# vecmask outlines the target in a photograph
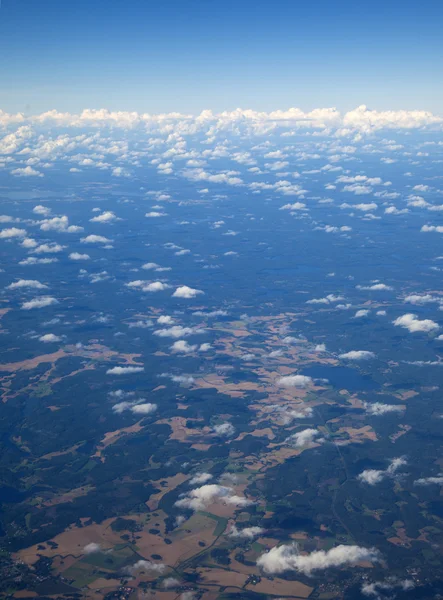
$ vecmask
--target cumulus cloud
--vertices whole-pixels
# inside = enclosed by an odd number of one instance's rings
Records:
[[[198,347],[197,345],[191,345],[185,340],[177,340],[171,347],[171,351],[175,353],[181,353],[186,354],[191,353],[196,351]]]
[[[310,577],[314,571],[327,569],[333,567],[337,568],[347,566],[354,566],[364,561],[374,563],[380,560],[379,552],[374,548],[367,548],[354,545],[340,545],[327,551],[322,550],[314,551],[306,555],[301,554],[296,544],[284,545],[272,548],[269,552],[260,556],[256,564],[268,574],[277,574],[291,570],[300,572]]]
[[[373,284],[368,286],[364,286],[358,285],[356,287],[361,290],[378,291],[392,291],[393,289],[394,288],[383,283],[375,283]]]
[[[21,308],[24,310],[29,310],[37,308],[42,308],[50,306],[58,303],[58,300],[56,298],[49,296],[40,296],[42,297],[37,297],[29,301],[22,303]]]
[[[103,236],[94,234],[92,234],[80,239],[81,244],[82,243],[89,244],[108,244],[112,242],[113,241]]]
[[[76,261],[90,260],[90,257],[88,254],[75,252],[69,254],[69,259]]]
[[[0,231],[0,239],[8,239],[20,237],[25,237],[27,234],[26,230],[14,227],[10,228],[7,228]]]
[[[321,433],[316,429],[311,428],[307,428],[288,437],[285,442],[297,448],[311,447],[315,443],[321,443],[325,440],[320,437]]]
[[[157,292],[162,291],[169,288],[171,286],[166,283],[159,281],[152,282],[148,282],[143,280],[136,280],[130,282],[126,284],[125,283],[126,287],[139,289],[144,292],[148,292],[153,293]]]
[[[36,205],[33,209],[33,213],[36,214],[44,216],[48,216],[51,214],[51,210],[50,208],[43,205]]]
[[[438,476],[434,476],[422,478],[420,478],[414,481],[414,485],[417,486],[441,485],[443,485],[443,474],[439,474]]]
[[[145,572],[151,572],[160,574],[164,573],[167,568],[166,564],[160,563],[155,563],[151,561],[141,559],[131,566],[126,567],[127,572],[132,575],[133,575],[140,571]]]
[[[409,591],[415,587],[414,581],[409,579],[400,580],[394,577],[390,577],[382,581],[368,582],[363,584],[361,588],[362,595],[375,598],[378,600],[382,600],[382,598],[395,598],[395,590]]]
[[[196,511],[203,510],[209,505],[221,500],[226,503],[238,506],[245,506],[252,503],[248,499],[236,495],[233,489],[229,487],[216,484],[207,484],[195,489],[194,489],[183,495],[183,497],[174,504],[180,508],[185,508]]]
[[[371,351],[359,350],[353,350],[339,355],[340,360],[341,359],[357,361],[366,360],[370,359],[375,358],[375,354]]]
[[[40,229],[44,231],[52,231],[68,233],[75,233],[83,231],[83,227],[69,225],[69,218],[65,215],[60,217],[55,217],[48,219],[46,219],[40,222]]]
[[[162,337],[166,337],[175,338],[186,337],[192,335],[205,333],[203,329],[194,327],[186,327],[175,325],[168,328],[160,329],[153,332],[155,336]]]
[[[106,373],[112,375],[119,375],[134,374],[139,373],[144,371],[144,367],[132,366],[116,366],[107,370]]]
[[[39,336],[39,341],[46,343],[53,343],[62,341],[62,337],[56,335],[51,333],[47,333],[49,334],[45,334],[40,337]]]
[[[213,426],[213,430],[215,434],[224,437],[231,437],[233,436],[235,432],[235,427],[230,423],[227,422]]]
[[[196,473],[189,482],[191,486],[192,485],[200,485],[205,484],[214,477],[209,473],[203,472],[201,473]]]
[[[92,542],[86,545],[85,545],[83,549],[83,553],[88,555],[91,554],[101,552],[101,548],[100,544]]]
[[[305,388],[309,385],[311,385],[313,381],[311,377],[302,375],[292,375],[280,377],[277,381],[277,385],[284,387],[291,388],[293,387],[298,388]]]
[[[112,211],[106,211],[90,219],[91,222],[104,223],[110,223],[115,221],[120,220]]]
[[[48,287],[47,285],[43,284],[37,280],[29,280],[21,279],[8,285],[6,289],[12,289],[10,290],[26,288],[41,289],[47,289]]]
[[[200,290],[189,287],[185,285],[177,288],[173,294],[173,297],[188,299],[193,298],[200,294],[203,294],[204,292]]]
[[[375,416],[381,416],[388,413],[397,412],[404,412],[404,406],[398,405],[392,405],[379,402],[371,403],[366,403],[365,401],[364,406],[367,414]]]
[[[257,526],[247,527],[242,529],[238,529],[234,524],[229,533],[229,537],[246,539],[251,540],[262,535],[266,533],[266,529]]]
[[[379,483],[388,477],[394,477],[399,469],[407,464],[407,460],[403,457],[399,457],[391,460],[389,466],[384,470],[368,469],[359,474],[357,478],[360,481],[372,486]]]
[[[400,326],[407,329],[410,333],[423,332],[431,332],[439,329],[439,325],[435,322],[429,319],[425,319],[421,320],[416,315],[411,313],[407,313],[396,319],[392,322],[396,326]]]

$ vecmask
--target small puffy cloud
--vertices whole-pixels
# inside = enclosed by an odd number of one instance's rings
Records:
[[[177,325],[170,326],[172,327],[156,330],[153,332],[155,336],[162,337],[168,337],[177,339],[182,337],[186,337],[192,335],[204,333],[204,330],[193,327],[185,327]]]
[[[137,404],[133,406],[132,406],[131,410],[134,414],[143,415],[151,414],[157,410],[157,405],[153,403],[143,403],[141,404]]]
[[[85,545],[83,549],[83,553],[88,555],[91,554],[101,552],[101,548],[100,544],[92,542],[86,545]]]
[[[296,202],[291,204],[291,203],[283,205],[279,210],[289,210],[291,211],[302,210],[306,209],[306,204],[300,202]]]
[[[379,402],[373,403],[364,403],[365,409],[367,414],[375,416],[381,416],[388,413],[397,412],[403,412],[405,406],[399,405],[392,405]]]
[[[229,504],[240,506],[245,506],[252,503],[244,497],[237,496],[232,488],[216,484],[207,484],[194,489],[183,495],[183,497],[174,504],[180,508],[185,508],[196,511],[204,509],[211,504],[220,500]]]
[[[163,282],[157,281],[149,283],[143,280],[136,280],[130,282],[126,284],[126,287],[133,288],[142,289],[140,291],[153,293],[157,292],[162,291],[169,288],[170,286]]]
[[[76,261],[81,261],[88,260],[91,258],[90,257],[88,254],[75,252],[69,254],[69,259]]]
[[[112,242],[113,241],[103,236],[94,234],[92,234],[80,239],[80,242],[86,244],[95,244],[99,243],[103,244],[107,244]]]
[[[312,377],[301,375],[292,375],[280,377],[277,381],[277,385],[284,387],[290,388],[294,387],[299,388],[304,388],[313,383]]]
[[[10,284],[6,289],[12,289],[10,290],[26,288],[40,289],[44,289],[48,288],[48,286],[44,284],[43,284],[37,280],[29,280],[21,279],[17,281]]]
[[[195,297],[200,294],[203,294],[204,292],[200,290],[192,288],[188,286],[184,285],[185,286],[179,286],[175,291],[172,296],[178,298],[190,299]]]
[[[368,469],[359,474],[357,478],[359,480],[362,482],[372,486],[379,483],[388,477],[394,477],[398,469],[406,465],[408,463],[404,457],[399,457],[391,460],[389,466],[384,470]]]
[[[110,223],[115,221],[120,220],[112,211],[106,211],[90,219],[91,222],[104,223]]]
[[[382,598],[395,598],[396,590],[409,591],[415,587],[414,581],[409,579],[400,580],[394,577],[389,577],[382,581],[370,582],[364,583],[361,588],[362,594],[366,596],[376,598],[376,600],[382,600]]]
[[[407,329],[410,333],[423,332],[429,332],[434,331],[439,329],[439,325],[435,322],[429,319],[424,319],[422,320],[418,319],[417,315],[411,313],[407,313],[396,319],[392,322],[396,326],[400,326]]]
[[[33,253],[38,254],[51,254],[58,253],[62,252],[65,247],[65,246],[55,243],[45,243],[39,245],[32,250]]]
[[[191,353],[197,350],[198,346],[196,345],[191,345],[185,340],[177,340],[171,347],[171,351],[175,353],[182,353],[186,354]]]
[[[441,473],[437,476],[422,478],[420,478],[414,481],[414,485],[417,486],[441,485],[443,485],[443,475]]]
[[[172,589],[177,587],[181,585],[181,581],[176,578],[172,577],[167,577],[162,581],[162,585],[164,589]]]
[[[235,427],[230,423],[227,422],[213,426],[213,430],[215,434],[224,437],[231,437],[233,436],[235,432]]]
[[[141,268],[145,270],[150,270],[159,268],[159,266],[161,266],[156,263],[152,262],[148,262],[148,263],[143,264]]]
[[[374,283],[374,284],[367,286],[363,286],[359,285],[355,287],[357,287],[357,289],[363,290],[376,291],[392,291],[393,289],[394,288],[383,283]]]
[[[11,170],[11,174],[17,177],[43,177],[44,175],[40,172],[34,169],[30,166],[29,166],[22,168],[18,168]]]
[[[239,529],[234,525],[229,533],[229,537],[237,538],[241,538],[251,540],[264,534],[266,531],[265,529],[257,526],[248,527],[241,529]]]
[[[7,228],[0,231],[0,239],[8,239],[20,237],[26,237],[27,233],[26,230],[14,227],[10,228]]]
[[[375,354],[371,351],[359,350],[353,350],[339,355],[339,359],[351,360],[356,361],[367,360],[375,358]]]
[[[421,232],[432,232],[443,233],[443,226],[422,225]]]
[[[37,297],[29,301],[23,303],[20,307],[24,310],[29,310],[37,308],[42,308],[50,306],[58,303],[58,300],[56,298],[49,296],[40,296],[42,297]]]
[[[40,337],[39,336],[39,341],[46,343],[54,343],[62,341],[62,337],[56,335],[51,333],[47,333],[49,334],[45,334]]]
[[[48,207],[41,205],[36,205],[33,209],[33,213],[36,214],[43,216],[49,216],[51,213],[51,209]]]
[[[132,575],[140,571],[157,573],[160,574],[164,573],[167,568],[166,564],[159,563],[155,563],[151,561],[145,560],[139,560],[133,565],[126,568],[127,572]]]
[[[189,480],[190,485],[200,485],[205,484],[214,477],[209,473],[203,472],[202,473],[198,473],[194,475],[190,481]]]
[[[285,442],[297,448],[301,448],[305,447],[310,446],[314,443],[322,443],[324,440],[318,437],[321,435],[317,429],[307,428],[288,437]]]
[[[106,373],[112,375],[119,375],[134,374],[139,373],[144,371],[144,367],[130,366],[117,366],[107,370]]]
[[[366,309],[363,309],[359,310],[355,313],[354,318],[363,318],[368,316],[370,311]]]
[[[404,298],[404,302],[406,302],[415,305],[423,305],[431,303],[440,303],[441,301],[440,297],[433,296],[430,294],[410,294]]]
[[[272,574],[276,574],[291,570],[300,572],[310,577],[314,571],[327,569],[333,567],[354,566],[364,561],[374,563],[380,560],[379,552],[374,548],[367,548],[354,545],[340,545],[327,551],[323,550],[314,551],[306,555],[301,555],[297,544],[285,545],[272,548],[269,552],[260,556],[256,564],[267,573]]]
[[[167,315],[162,315],[157,319],[157,323],[163,325],[171,325],[174,321],[174,320],[171,316]]]
[[[155,211],[152,211],[145,214],[145,217],[150,218],[158,218],[162,217],[167,216],[167,213]]]
[[[40,229],[44,231],[55,231],[63,233],[75,233],[83,231],[83,227],[69,225],[69,218],[65,215],[61,217],[55,217],[41,221]]]

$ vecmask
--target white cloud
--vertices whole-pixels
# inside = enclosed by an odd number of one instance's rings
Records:
[[[158,407],[155,403],[140,403],[142,404],[137,404],[131,407],[131,411],[135,414],[141,415],[145,415],[150,414],[156,411]]]
[[[189,482],[190,485],[198,485],[205,484],[214,477],[209,473],[203,472],[201,473],[196,473]]]
[[[39,341],[46,343],[53,343],[62,341],[62,337],[56,335],[51,333],[47,333],[49,334],[45,334],[40,337],[39,336]]]
[[[44,216],[49,216],[51,213],[51,209],[48,207],[41,205],[36,205],[33,209],[33,213]]]
[[[59,303],[54,297],[46,296],[42,296],[33,299],[29,301],[25,302],[20,307],[25,310],[30,310],[36,308],[42,308],[50,306]]]
[[[360,350],[353,350],[339,355],[340,360],[341,359],[358,361],[362,360],[366,360],[370,359],[375,358],[375,354],[374,353],[370,351]]]
[[[419,486],[439,485],[443,485],[443,475],[440,474],[439,476],[420,478],[414,481],[414,485]]]
[[[301,555],[298,548],[296,544],[284,545],[272,548],[269,552],[260,556],[256,564],[267,573],[272,574],[278,574],[290,570],[298,571],[310,577],[315,570],[324,570],[333,567],[354,566],[362,562],[378,562],[380,558],[379,552],[374,548],[366,548],[355,545],[340,545],[327,551],[321,550],[314,551],[306,555]]]
[[[438,324],[430,319],[426,319],[422,320],[418,319],[417,315],[411,313],[407,313],[396,319],[392,322],[396,326],[400,326],[407,329],[410,333],[421,332],[429,332],[438,330],[440,328]]]
[[[266,533],[266,529],[257,526],[247,527],[242,529],[238,529],[234,524],[229,534],[229,537],[238,538],[242,538],[246,539],[251,540],[262,535]]]
[[[373,403],[363,403],[367,414],[375,416],[381,416],[388,413],[397,412],[404,412],[404,406],[395,405],[391,405],[379,402]]]
[[[198,347],[197,345],[191,345],[185,340],[177,340],[171,347],[171,351],[175,353],[182,353],[186,354],[191,353],[196,351]]]
[[[13,227],[11,228],[7,228],[0,231],[0,239],[7,239],[19,237],[25,237],[27,234],[26,230]]]
[[[106,211],[90,219],[91,222],[106,223],[115,222],[113,221],[120,220],[120,219],[111,211]]]
[[[100,544],[92,542],[86,545],[85,545],[83,549],[83,553],[88,555],[91,554],[101,552],[101,548]]]
[[[83,254],[76,252],[74,252],[69,254],[69,258],[72,260],[76,261],[89,260],[90,258],[91,257],[87,254]]]
[[[128,366],[117,366],[107,370],[106,373],[112,375],[122,375],[139,373],[144,371],[144,367]]]
[[[30,166],[29,166],[22,168],[18,168],[11,170],[11,174],[18,177],[42,177],[44,176],[41,172],[34,169]]]
[[[65,215],[60,217],[53,217],[49,219],[46,219],[40,222],[40,229],[44,231],[55,231],[63,233],[75,233],[83,231],[83,227],[69,225],[69,218]]]
[[[394,477],[399,469],[407,464],[406,458],[402,457],[391,459],[389,466],[384,470],[367,469],[358,475],[357,479],[369,485],[375,485],[381,482],[387,477]]]
[[[192,288],[188,286],[184,285],[185,286],[179,286],[175,291],[172,296],[175,297],[188,299],[193,298],[200,294],[203,294],[204,292],[200,290]]]
[[[162,337],[179,338],[197,334],[202,334],[205,330],[194,327],[186,327],[175,325],[168,328],[160,329],[153,332],[155,336]]]
[[[213,426],[213,430],[215,434],[224,437],[231,437],[233,436],[235,432],[235,427],[230,423],[227,422]]]
[[[92,234],[80,239],[81,243],[88,243],[92,244],[99,243],[107,244],[112,242],[112,240],[100,235],[98,235]]]
[[[363,290],[376,291],[390,291],[394,289],[392,287],[382,283],[375,283],[375,284],[368,286],[363,286],[359,285],[355,287],[357,287],[357,289]]]
[[[37,280],[29,280],[21,279],[8,285],[6,289],[13,289],[11,290],[25,288],[43,289],[47,289],[48,287],[47,285],[43,284]]]
[[[151,561],[141,559],[137,561],[133,566],[125,567],[129,574],[133,575],[139,571],[152,572],[160,574],[164,573],[167,568],[166,564],[159,563],[155,563]]]
[[[290,388],[294,387],[299,388],[304,388],[313,383],[312,377],[301,375],[292,375],[290,376],[284,376],[279,378],[276,383],[281,386]]]
[[[318,437],[321,435],[317,429],[307,428],[288,437],[285,442],[297,448],[301,448],[310,446],[314,443],[322,443],[324,440]]]
[[[216,484],[207,484],[195,489],[194,489],[183,495],[183,497],[174,504],[180,508],[185,508],[196,511],[203,510],[209,505],[221,500],[226,503],[238,506],[245,506],[252,503],[249,500],[243,497],[236,495],[232,488]]]

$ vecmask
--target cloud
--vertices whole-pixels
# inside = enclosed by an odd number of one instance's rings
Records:
[[[297,448],[309,447],[314,443],[321,443],[325,440],[319,437],[321,434],[317,429],[307,428],[288,437],[285,442]]]
[[[139,571],[152,572],[160,574],[164,573],[167,568],[166,564],[159,563],[155,563],[151,561],[141,559],[131,566],[126,567],[127,572],[132,575]]]
[[[408,461],[403,457],[399,457],[391,460],[389,466],[384,470],[367,469],[358,475],[357,479],[371,486],[375,485],[379,483],[388,477],[394,477],[398,469],[406,465]]]
[[[144,367],[128,366],[116,366],[112,368],[111,368],[106,371],[106,374],[115,375],[122,375],[139,373],[144,371]]]
[[[373,403],[363,403],[367,414],[375,416],[381,416],[388,413],[395,412],[404,412],[405,407],[401,405],[392,405],[386,404],[379,402]]]
[[[194,511],[203,510],[211,504],[220,500],[228,504],[232,504],[238,506],[245,506],[252,503],[249,500],[243,497],[237,496],[232,488],[216,484],[207,484],[195,489],[194,489],[183,495],[183,496],[180,500],[176,501],[175,506],[182,508],[186,508]]]
[[[209,473],[203,472],[201,473],[196,473],[189,482],[190,485],[198,485],[205,484],[214,477]]]
[[[321,550],[314,551],[306,555],[301,555],[298,547],[296,544],[284,545],[272,548],[269,552],[260,556],[256,564],[267,573],[272,574],[278,574],[290,570],[298,571],[310,577],[314,571],[323,570],[334,567],[354,566],[364,561],[373,563],[380,561],[380,553],[374,548],[367,548],[354,545],[340,545],[327,551]]]
[[[68,217],[64,215],[65,216],[59,217],[55,217],[41,221],[40,229],[44,231],[54,231],[68,233],[75,233],[83,231],[83,227],[69,225]]]
[[[400,580],[394,577],[389,577],[382,581],[370,582],[364,583],[361,588],[362,595],[374,597],[378,600],[382,600],[382,598],[388,598],[390,599],[395,598],[395,593],[392,592],[397,589],[404,591],[409,591],[415,587],[414,581],[409,579]]]
[[[14,227],[10,228],[7,228],[0,231],[0,239],[8,239],[20,237],[25,237],[27,234],[26,230]]]
[[[66,247],[56,243],[44,243],[46,244],[41,244],[36,247],[32,250],[33,253],[38,254],[50,254],[63,252],[62,251]]]
[[[284,376],[279,378],[276,383],[280,386],[290,388],[294,387],[299,388],[304,388],[313,383],[312,377],[301,375],[291,375],[289,376]]]
[[[42,297],[37,297],[29,301],[23,303],[20,307],[24,310],[30,310],[36,308],[42,308],[50,306],[58,303],[58,300],[53,297],[49,296],[40,296]]]
[[[41,172],[36,170],[29,166],[22,168],[18,168],[11,170],[11,174],[17,177],[42,177],[44,176]]]
[[[235,427],[230,423],[227,422],[213,426],[213,430],[215,434],[224,437],[231,437],[233,436],[235,432]]]
[[[83,254],[76,252],[74,252],[69,254],[69,259],[76,261],[90,260],[90,256],[87,254]]]
[[[443,476],[441,473],[440,475],[432,477],[420,478],[414,481],[414,485],[417,486],[441,485],[443,485]]]
[[[363,309],[359,310],[355,313],[354,318],[363,318],[369,315],[370,311],[366,309]]]
[[[421,294],[423,295],[415,294],[410,294],[404,298],[404,302],[410,303],[414,305],[424,305],[430,303],[441,303],[442,299],[438,297],[427,294]]]
[[[33,209],[33,213],[44,216],[49,216],[51,213],[51,208],[41,205],[36,205]]]
[[[205,332],[205,330],[194,327],[186,327],[175,325],[168,328],[160,329],[153,332],[155,336],[162,337],[179,338],[197,334],[201,334]]]
[[[90,219],[90,222],[104,223],[108,223],[120,220],[112,211],[106,211]]]
[[[246,539],[251,540],[262,535],[266,533],[266,529],[257,526],[247,527],[242,529],[238,529],[234,524],[229,534],[229,537],[238,538],[242,538]]]
[[[167,284],[159,281],[149,283],[143,280],[136,280],[130,282],[126,284],[125,283],[126,287],[141,289],[140,291],[153,293],[157,292],[162,291],[171,287]]]
[[[419,320],[417,315],[411,313],[407,313],[396,319],[392,322],[396,326],[400,326],[407,329],[410,333],[423,332],[429,332],[437,330],[440,328],[437,323],[429,319]]]
[[[101,552],[101,548],[100,544],[92,542],[86,545],[85,545],[83,549],[83,553],[87,555],[95,553]]]
[[[145,217],[150,218],[158,218],[162,217],[167,216],[167,213],[154,211],[152,211],[145,214]]]
[[[177,340],[171,347],[171,351],[175,353],[185,353],[183,354],[191,353],[197,350],[198,346],[196,345],[191,345],[185,340]]]
[[[375,284],[368,286],[363,286],[359,285],[355,287],[357,287],[357,289],[363,290],[376,291],[392,291],[393,287],[387,285],[382,283],[375,283]]]
[[[167,315],[160,315],[162,316],[158,317],[157,322],[159,324],[165,325],[169,325],[173,323],[174,321],[174,320],[171,316]]]
[[[363,360],[367,360],[375,358],[375,354],[371,351],[359,350],[353,350],[339,355],[340,360],[341,359],[357,361]]]
[[[47,333],[49,334],[45,334],[40,337],[39,336],[39,341],[46,343],[53,343],[62,341],[62,337],[56,335],[51,333]]]
[[[156,411],[158,407],[157,406],[156,404],[152,403],[141,403],[143,404],[138,404],[132,407],[131,410],[134,414],[144,415],[151,414],[151,413]]]
[[[29,280],[21,279],[8,285],[6,289],[11,289],[11,290],[24,288],[43,289],[47,289],[48,287],[47,285],[43,284],[37,280]]]
[[[174,297],[188,299],[193,298],[200,294],[203,294],[204,292],[200,290],[189,287],[185,285],[181,286],[176,289],[172,296]]]
[[[107,244],[112,242],[112,240],[100,235],[99,235],[92,234],[80,239],[81,244],[82,243],[89,244],[93,244],[100,243]]]
[[[289,210],[291,211],[302,210],[306,209],[306,204],[300,202],[296,202],[292,204],[289,204],[291,203],[281,206],[279,210]]]

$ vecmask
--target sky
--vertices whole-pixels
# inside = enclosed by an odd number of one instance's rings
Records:
[[[443,4],[429,0],[373,0],[369,2],[315,0],[310,2],[275,0],[224,0],[173,0],[166,2],[139,0],[79,0],[72,2],[49,0],[2,0],[0,11],[0,109],[31,114],[52,109],[76,112],[88,107],[154,113],[177,111],[196,114],[205,109],[220,111],[239,107],[265,111],[296,106],[305,110],[334,106],[346,111],[364,103],[374,109],[421,109],[443,114],[443,37],[441,33]]]

